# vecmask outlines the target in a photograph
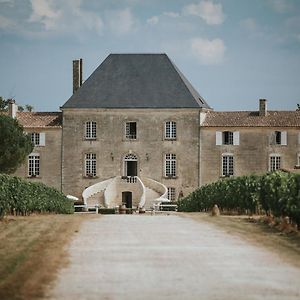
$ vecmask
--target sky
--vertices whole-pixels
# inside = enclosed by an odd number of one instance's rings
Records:
[[[189,80],[211,107],[218,111],[249,110],[257,110],[260,97],[267,99],[269,110],[295,110],[300,100],[300,0],[129,0],[0,0],[0,96],[7,98],[14,98],[19,105],[32,104],[35,111],[58,111],[72,94],[72,59],[83,58],[83,76],[85,81],[102,61],[111,53],[166,53]]]

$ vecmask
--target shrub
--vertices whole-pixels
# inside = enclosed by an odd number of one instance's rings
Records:
[[[218,205],[221,211],[229,213],[233,212],[240,213],[254,213],[260,209],[264,210],[266,214],[272,214],[277,217],[284,216],[288,216],[292,221],[300,226],[300,175],[287,173],[279,171],[266,174],[262,176],[253,175],[222,179],[218,181],[201,187],[186,197],[178,201],[178,210],[187,212],[198,211],[206,211],[211,209],[215,203]]]
[[[11,176],[0,174],[0,218],[6,213],[21,215],[27,215],[34,212],[43,213],[74,213],[74,206],[72,202],[65,197],[65,195],[53,188],[40,183],[32,183],[15,176]]]

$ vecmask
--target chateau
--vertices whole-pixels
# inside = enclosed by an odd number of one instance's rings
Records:
[[[268,111],[266,100],[260,98],[257,111],[215,112],[198,93],[166,54],[110,54],[82,85],[82,60],[73,60],[73,94],[61,108],[61,112],[17,112],[15,103],[10,103],[9,112],[11,116],[17,118],[31,136],[35,146],[26,163],[17,170],[16,175],[52,186],[63,192],[77,197],[89,206],[97,205],[109,207],[124,204],[128,207],[150,208],[154,204],[168,199],[175,200],[180,196],[185,195],[202,185],[218,180],[224,177],[245,175],[253,173],[259,174],[278,169],[295,170],[300,164],[300,111]]]

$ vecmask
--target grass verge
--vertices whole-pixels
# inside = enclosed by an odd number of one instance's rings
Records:
[[[55,279],[56,271],[62,266],[66,265],[68,261],[66,254],[66,245],[71,238],[79,229],[81,223],[85,216],[79,215],[35,215],[27,217],[8,217],[0,222],[0,299],[5,300],[43,299],[46,286]]]
[[[289,234],[281,232],[277,229],[259,221],[259,218],[250,218],[247,216],[226,216],[222,215],[217,217],[213,217],[206,213],[183,213],[182,216],[189,217],[197,221],[203,221],[212,224],[222,230],[229,234],[238,236],[251,243],[259,247],[263,247],[275,253],[285,261],[299,268],[300,268],[300,233],[289,233]]]

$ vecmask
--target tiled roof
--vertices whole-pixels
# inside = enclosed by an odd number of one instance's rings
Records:
[[[166,54],[110,54],[104,61],[62,107],[63,108],[202,108],[210,108],[205,101],[193,87]]]
[[[207,127],[300,127],[300,111],[268,111],[267,116],[259,116],[258,111],[241,111],[223,112],[209,111],[207,114],[202,126]]]
[[[61,127],[62,125],[62,113],[60,112],[17,112],[17,119],[22,126],[25,127],[29,128],[36,127]]]

